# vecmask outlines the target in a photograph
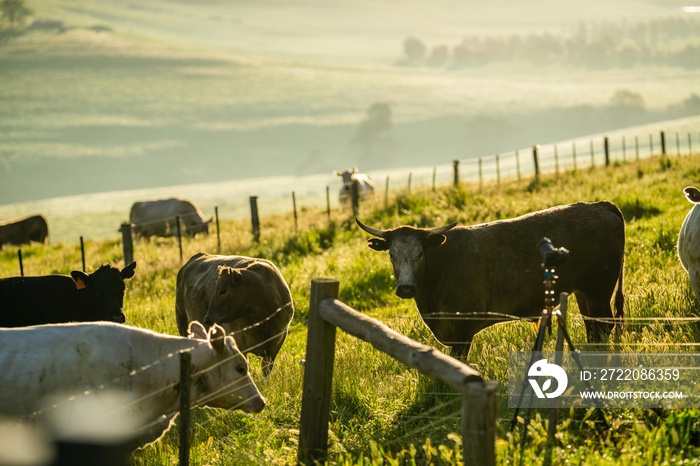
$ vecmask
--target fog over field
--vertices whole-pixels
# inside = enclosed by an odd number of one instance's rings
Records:
[[[84,193],[145,188],[282,175],[331,174],[333,170],[357,165],[361,170],[443,164],[453,159],[495,153],[629,126],[700,114],[700,13],[682,1],[433,1],[296,1],[212,0],[197,2],[156,0],[145,2],[39,0],[25,2],[33,11],[22,28],[2,24],[0,52],[0,204]]]

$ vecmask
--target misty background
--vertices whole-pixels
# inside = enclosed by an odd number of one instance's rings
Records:
[[[456,1],[446,0],[302,1],[252,0],[195,2],[158,0],[143,2],[43,0],[24,2],[32,12],[21,27],[4,22],[0,38],[0,204],[89,193],[217,182],[275,176],[332,175],[333,170],[358,166],[361,171],[433,165],[632,126],[700,114],[700,12],[677,1]]]

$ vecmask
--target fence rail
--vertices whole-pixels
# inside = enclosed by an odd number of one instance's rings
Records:
[[[298,459],[303,464],[322,463],[327,455],[332,379],[335,349],[335,331],[337,327],[358,338],[365,341],[408,366],[440,379],[462,394],[462,418],[463,460],[465,465],[494,465],[497,406],[497,382],[483,380],[477,372],[465,364],[430,347],[419,343],[392,330],[382,323],[355,310],[337,300],[339,281],[328,279],[312,280],[304,377]]]

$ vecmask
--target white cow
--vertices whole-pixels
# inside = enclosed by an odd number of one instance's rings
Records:
[[[700,301],[700,194],[700,190],[692,186],[684,188],[685,195],[690,202],[694,204],[685,218],[680,230],[678,240],[678,254],[682,265],[689,275],[690,283],[697,300]]]
[[[340,190],[339,195],[339,201],[342,203],[351,201],[352,191],[352,185],[353,181],[357,181],[359,198],[363,199],[374,194],[374,184],[367,174],[358,173],[356,166],[351,170],[336,171],[333,173],[343,179],[343,185]]]
[[[116,416],[142,420],[133,436],[135,447],[157,440],[169,428],[178,412],[179,398],[180,352],[191,353],[192,373],[190,398],[192,406],[205,406],[227,409],[240,409],[246,412],[260,412],[266,403],[250,376],[246,359],[220,326],[213,326],[209,332],[197,321],[190,324],[190,338],[156,333],[151,331],[109,322],[85,324],[79,323],[49,325],[0,330],[0,415],[24,419],[49,417],[53,410],[60,410],[64,417],[73,402],[76,406],[82,400],[98,396],[103,392],[118,390],[130,397],[130,403],[122,403]],[[110,422],[110,418],[94,420],[96,427]]]

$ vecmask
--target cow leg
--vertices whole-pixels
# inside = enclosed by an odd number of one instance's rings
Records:
[[[262,361],[262,369],[263,375],[266,379],[271,372],[273,368],[274,362],[274,356],[263,356]]]
[[[593,300],[581,292],[575,292],[575,296],[582,316],[597,318],[595,317],[610,319],[613,315],[610,303],[603,300]],[[613,328],[613,323],[607,322],[602,322],[594,320],[584,319],[588,343],[593,343],[604,342],[608,340]]]
[[[462,362],[467,363],[469,350],[470,348],[471,342],[466,342],[468,343],[456,344],[451,346],[450,355],[456,359],[460,360]]]

